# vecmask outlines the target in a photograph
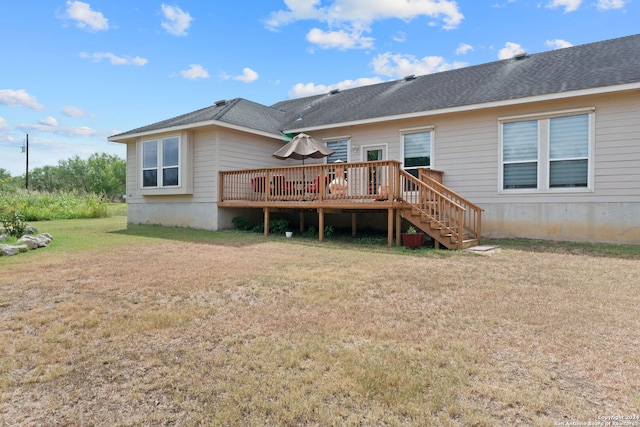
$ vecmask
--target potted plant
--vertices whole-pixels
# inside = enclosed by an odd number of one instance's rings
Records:
[[[414,226],[410,226],[406,233],[402,233],[402,238],[404,246],[412,249],[416,249],[421,247],[424,239],[424,233],[417,231]]]

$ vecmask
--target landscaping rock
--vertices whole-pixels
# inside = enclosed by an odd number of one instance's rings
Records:
[[[17,241],[15,245],[0,244],[0,256],[10,256],[30,250],[46,247],[54,238],[48,233],[43,233],[36,235],[28,235],[26,234]]]
[[[36,227],[31,226],[27,226],[25,229],[25,230],[24,234],[29,235],[33,235],[37,233],[38,233],[38,231]]]
[[[19,252],[19,248],[16,246],[8,245],[4,244],[0,244],[0,255],[4,256],[8,256],[17,255]]]

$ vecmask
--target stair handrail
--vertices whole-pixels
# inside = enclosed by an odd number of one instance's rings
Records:
[[[419,171],[419,177],[418,179],[431,185],[432,186],[437,188],[439,192],[444,194],[455,195],[455,198],[461,202],[465,205],[467,205],[473,209],[484,211],[482,208],[465,198],[461,196],[452,190],[420,170]]]
[[[465,221],[465,230],[474,235],[475,235],[479,243],[481,236],[481,220],[483,209],[479,206],[458,194],[457,193],[431,177],[419,170],[419,177],[422,181],[427,183],[431,186],[438,188],[440,192],[457,201],[457,203],[461,204],[468,209],[467,216],[468,221]]]
[[[453,236],[457,242],[457,247],[462,248],[465,232],[472,234],[480,242],[481,222],[481,216],[482,208],[467,200],[432,178],[420,179],[405,171],[400,169],[401,180],[408,180],[419,193],[428,192],[428,205],[423,204],[423,196],[416,202],[405,196],[402,200],[423,214],[431,221],[435,222]],[[401,189],[405,187],[401,183]],[[425,209],[425,205],[430,209]]]
[[[423,204],[424,200],[423,196],[418,196],[418,203],[411,200],[415,197],[408,197],[405,195],[401,198],[410,206],[426,216],[431,221],[436,223],[457,239],[458,242],[462,241],[462,235],[461,231],[465,228],[460,226],[460,218],[464,218],[465,208],[449,198],[445,195],[414,176],[403,170],[399,170],[401,179],[400,180],[401,189],[406,187],[401,183],[403,179],[412,183],[416,190],[402,190],[408,193],[416,191],[420,194],[429,191],[429,195],[435,198],[429,197],[429,206],[432,211],[426,210]],[[451,207],[456,215],[446,215],[446,209],[442,209],[444,203]],[[446,216],[446,221],[441,220],[443,215]]]

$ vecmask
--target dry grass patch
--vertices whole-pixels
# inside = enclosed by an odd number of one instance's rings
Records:
[[[0,279],[0,418],[7,425],[430,425],[438,426],[551,425],[557,421],[596,421],[598,415],[630,414],[640,406],[639,314],[640,298],[637,287],[640,265],[636,260],[510,250],[488,257],[449,252],[410,255],[331,245],[309,245],[277,238],[203,242],[130,238],[121,234],[121,243],[101,251],[87,250],[70,257],[61,252],[47,255],[42,269],[34,257],[8,262]]]

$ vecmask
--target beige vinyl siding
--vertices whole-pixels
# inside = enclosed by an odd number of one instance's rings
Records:
[[[137,152],[136,141],[128,141],[126,147],[126,193],[128,201],[136,193],[137,187],[137,179],[138,175],[137,172],[138,168],[137,159]]]
[[[631,197],[635,202],[640,202],[640,100],[637,95],[630,94],[625,96],[620,95],[608,97],[596,108],[596,133],[595,160],[596,192],[598,196]]]
[[[496,115],[483,112],[471,112],[465,114],[434,117],[435,131],[435,151],[434,169],[445,171],[443,183],[463,196],[475,201],[496,195],[497,183],[497,144],[498,132]]]

